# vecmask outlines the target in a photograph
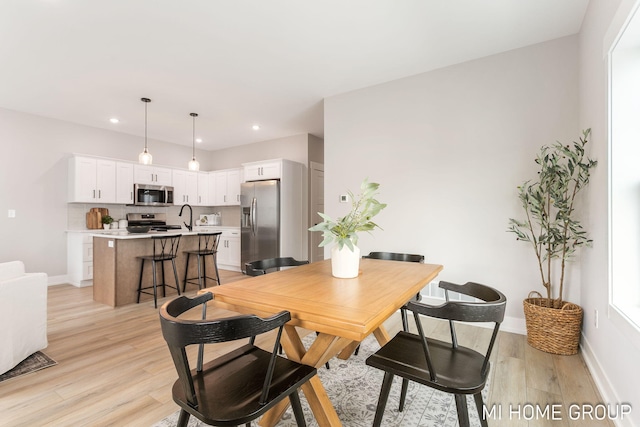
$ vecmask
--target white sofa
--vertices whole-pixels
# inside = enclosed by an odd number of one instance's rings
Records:
[[[24,265],[20,260],[10,262],[0,263],[0,374],[10,370],[31,354],[47,347],[47,275],[43,273],[26,273]]]

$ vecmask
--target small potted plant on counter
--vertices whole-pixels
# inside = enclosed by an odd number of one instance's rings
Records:
[[[370,232],[376,228],[381,228],[371,219],[388,205],[379,202],[375,197],[379,187],[379,183],[371,183],[365,178],[360,187],[361,193],[357,197],[349,190],[348,194],[352,204],[351,211],[346,215],[335,220],[323,213],[318,212],[324,221],[310,228],[309,231],[319,231],[323,233],[323,241],[318,246],[322,247],[331,243],[335,243],[331,253],[333,276],[340,278],[350,278],[357,277],[359,268],[360,250],[357,246],[358,238],[358,233],[363,231]]]
[[[102,220],[103,228],[105,229],[109,229],[114,220],[113,219],[110,215],[106,214],[108,215],[102,216]]]
[[[579,220],[576,208],[576,195],[589,184],[590,171],[598,162],[585,156],[585,148],[590,132],[587,128],[579,140],[569,145],[558,143],[542,147],[535,161],[539,165],[538,178],[534,181],[527,181],[518,187],[518,195],[525,214],[525,220],[510,219],[508,232],[513,232],[518,240],[528,243],[533,248],[542,286],[546,292],[545,298],[534,290],[524,301],[524,309],[527,331],[527,342],[535,348],[551,353],[568,355],[577,353],[581,329],[583,312],[581,306],[563,300],[566,264],[580,247],[590,245],[591,241]]]

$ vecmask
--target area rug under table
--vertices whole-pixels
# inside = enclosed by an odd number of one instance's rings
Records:
[[[38,352],[34,353],[21,362],[12,369],[0,375],[0,382],[46,368],[57,364],[57,362],[39,350]]]
[[[366,358],[380,348],[374,337],[370,336],[362,342],[359,353],[346,360],[334,358],[330,360],[330,369],[322,368],[318,369],[318,374],[335,408],[339,418],[345,427],[372,426],[384,372],[365,365]],[[401,378],[395,377],[386,407],[382,425],[402,427],[453,427],[458,425],[457,413],[454,396],[425,386],[410,382],[403,412],[398,412]],[[319,426],[304,397],[304,393],[300,392],[300,396],[304,414],[308,426]],[[468,397],[467,401],[472,426],[480,426],[476,407],[472,397]],[[171,427],[176,426],[179,410],[171,415],[151,427]],[[297,425],[290,408],[277,425],[283,427],[293,427]],[[202,427],[206,425],[191,416],[188,427]],[[309,334],[303,341],[307,349],[315,336]],[[488,395],[489,384],[487,383],[482,393],[485,403]],[[252,426],[258,425],[255,421]]]

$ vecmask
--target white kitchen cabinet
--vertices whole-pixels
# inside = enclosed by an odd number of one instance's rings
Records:
[[[78,287],[88,286],[92,285],[93,273],[93,239],[91,234],[78,232],[69,232],[67,238],[67,274],[70,283]]]
[[[116,162],[116,203],[121,204],[133,204],[134,200],[133,194],[134,196],[133,188],[134,180],[133,165],[132,163]]]
[[[209,201],[209,172],[197,172],[197,201],[196,205],[203,206],[208,206],[212,204]]]
[[[116,161],[97,158],[75,156],[69,159],[68,188],[68,202],[94,203],[116,203]]]
[[[230,169],[228,170],[224,170],[212,172],[210,174],[210,192],[210,205],[217,206],[240,205],[240,180],[241,169]]]
[[[241,272],[240,264],[241,262],[241,251],[240,228],[236,227],[204,226],[193,227],[195,232],[222,232],[218,245],[217,260],[217,264],[219,269],[235,271]]]
[[[190,204],[196,205],[198,197],[198,177],[197,172],[181,170],[173,170],[172,177],[172,181],[174,189],[174,193],[173,200],[175,205]]]
[[[240,230],[226,230],[222,232],[218,247],[218,268],[236,271],[241,271],[240,266],[241,253],[240,240]]]
[[[172,186],[172,169],[168,168],[146,165],[134,164],[134,180],[136,184],[144,184],[161,185]]]
[[[268,161],[245,163],[243,164],[244,170],[244,181],[254,181],[274,179],[280,179],[282,176],[282,160],[268,160]]]

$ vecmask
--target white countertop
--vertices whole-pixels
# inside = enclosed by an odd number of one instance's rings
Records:
[[[196,235],[200,232],[226,232],[240,232],[240,227],[214,226],[194,226],[193,231],[189,231],[185,228],[165,231],[150,231],[146,233],[130,233],[125,229],[111,229],[107,230],[93,229],[71,230],[67,230],[68,233],[87,233],[96,237],[120,239],[132,239],[149,238],[155,235],[165,235],[180,234],[185,236],[192,235]]]

